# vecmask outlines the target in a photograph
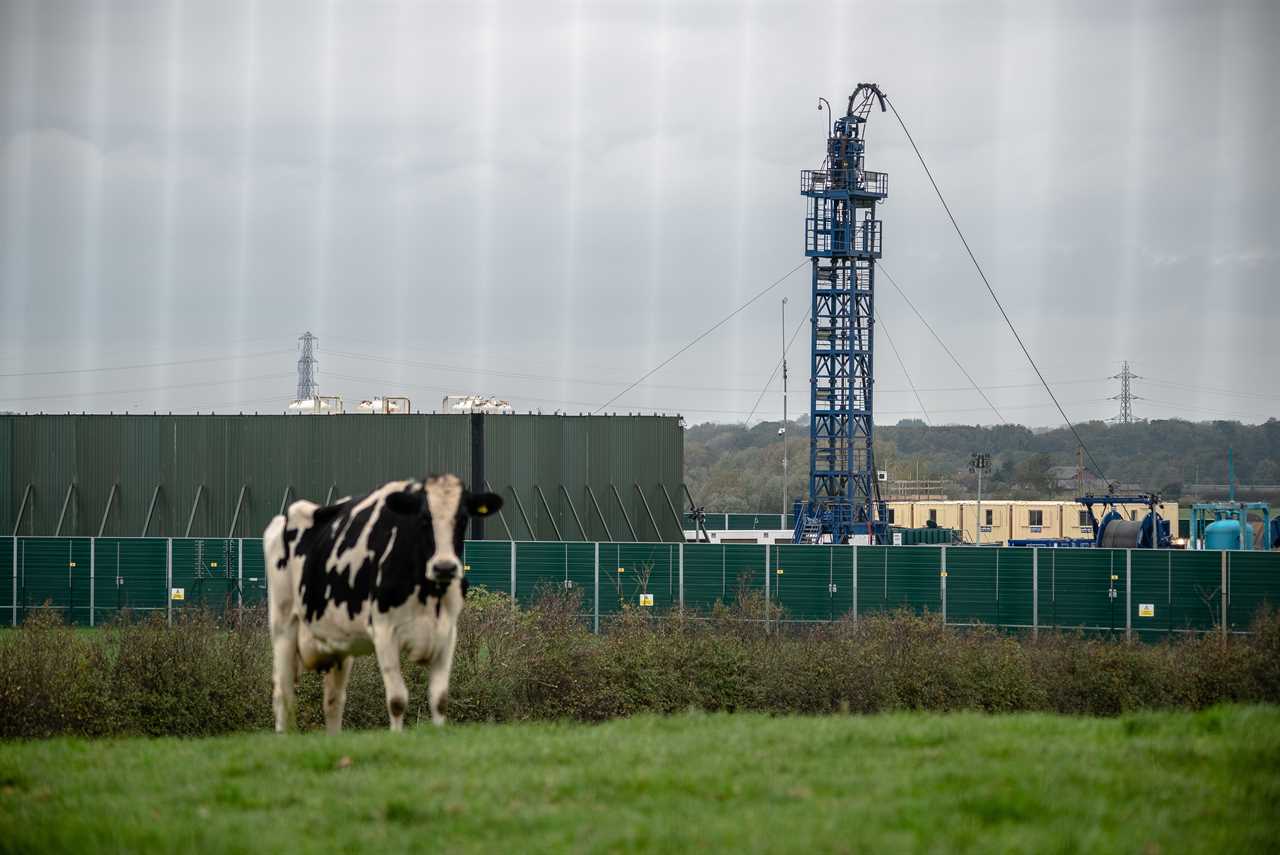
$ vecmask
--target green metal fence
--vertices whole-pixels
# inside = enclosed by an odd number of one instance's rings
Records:
[[[910,547],[660,543],[469,541],[463,558],[470,582],[529,603],[546,589],[580,592],[584,617],[598,630],[600,620],[627,607],[705,614],[718,603],[731,603],[744,591],[756,594],[761,620],[819,622],[904,608],[940,613],[950,625],[981,623],[1013,629],[1065,628],[1153,639],[1184,632],[1244,632],[1260,606],[1280,603],[1280,553],[914,546]],[[0,537],[0,621],[17,624],[34,608],[54,608],[76,625],[101,624],[121,612],[177,614],[195,608],[222,611],[259,604],[266,599],[265,571],[260,540],[230,538],[90,538]]]

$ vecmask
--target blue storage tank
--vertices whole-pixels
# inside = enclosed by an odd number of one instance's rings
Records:
[[[1204,543],[1205,549],[1216,550],[1231,550],[1240,549],[1242,544],[1242,523],[1235,519],[1220,519],[1208,525],[1204,531]]]

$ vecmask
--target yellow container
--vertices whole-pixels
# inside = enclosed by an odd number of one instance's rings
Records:
[[[964,543],[979,543],[979,533],[981,545],[1004,545],[1010,536],[1010,523],[1011,515],[1009,502],[1001,500],[983,500],[980,515],[977,500],[955,502],[959,509]]]
[[[913,514],[913,528],[927,528],[931,522],[937,527],[942,528],[960,529],[961,525],[959,502],[947,501],[920,501],[914,503]]]
[[[1063,504],[1056,501],[1023,502],[1010,502],[1012,521],[1010,529],[1012,539],[1026,539],[1059,538],[1063,536],[1062,532]]]
[[[913,515],[913,502],[897,501],[899,502],[887,502],[887,508],[889,516],[887,522],[891,525],[907,528],[914,528]]]

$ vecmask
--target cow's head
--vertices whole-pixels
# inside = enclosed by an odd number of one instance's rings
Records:
[[[428,578],[447,584],[459,573],[466,529],[471,517],[484,517],[496,512],[503,506],[502,497],[494,493],[472,493],[466,490],[459,478],[451,474],[428,477],[420,488],[390,494],[387,498],[387,508],[398,514],[421,517],[430,551],[426,569]]]

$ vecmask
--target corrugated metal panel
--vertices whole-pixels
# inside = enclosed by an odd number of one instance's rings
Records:
[[[508,501],[504,516],[517,540],[532,536],[517,507],[516,496],[528,516],[533,536],[542,541],[560,536],[572,540],[584,539],[572,510],[576,510],[590,540],[606,539],[608,533],[618,540],[631,540],[633,528],[637,540],[682,540],[681,530],[673,516],[662,488],[675,504],[682,479],[683,432],[674,419],[657,417],[561,416],[507,416],[485,417],[486,474],[491,484]],[[494,538],[499,530],[490,525],[489,536]],[[561,489],[562,485],[571,498],[573,509]],[[636,488],[644,491],[643,501]]]
[[[0,536],[6,536],[12,533],[14,519],[17,509],[17,503],[21,502],[24,485],[14,485],[12,467],[12,445],[13,417],[0,416]]]
[[[117,491],[103,531],[104,536],[140,536],[155,487],[162,486],[147,534],[154,536],[183,536],[190,520],[192,537],[256,536],[277,511],[288,487],[292,498],[326,499],[363,492],[388,480],[451,471],[470,483],[472,419],[454,415],[305,417],[291,416],[9,416],[0,418],[1,485],[0,532],[9,533],[26,483],[35,487],[21,534],[53,534],[69,483],[76,483],[61,534],[96,536],[114,484]],[[680,531],[661,497],[659,483],[675,494],[681,482],[683,435],[675,419],[542,416],[494,416],[485,418],[487,478],[509,501],[504,517],[516,538],[530,538],[508,488],[517,489],[538,539],[566,538],[584,539],[559,485],[567,490],[592,540],[605,536],[584,489],[590,478],[614,536],[630,539],[608,484],[616,484],[641,539],[680,539]],[[656,535],[633,488],[640,482],[659,522],[661,538]],[[489,539],[506,536],[500,522],[494,521],[487,532]],[[544,491],[550,515],[532,487]],[[244,498],[238,518],[234,512],[243,488]]]

